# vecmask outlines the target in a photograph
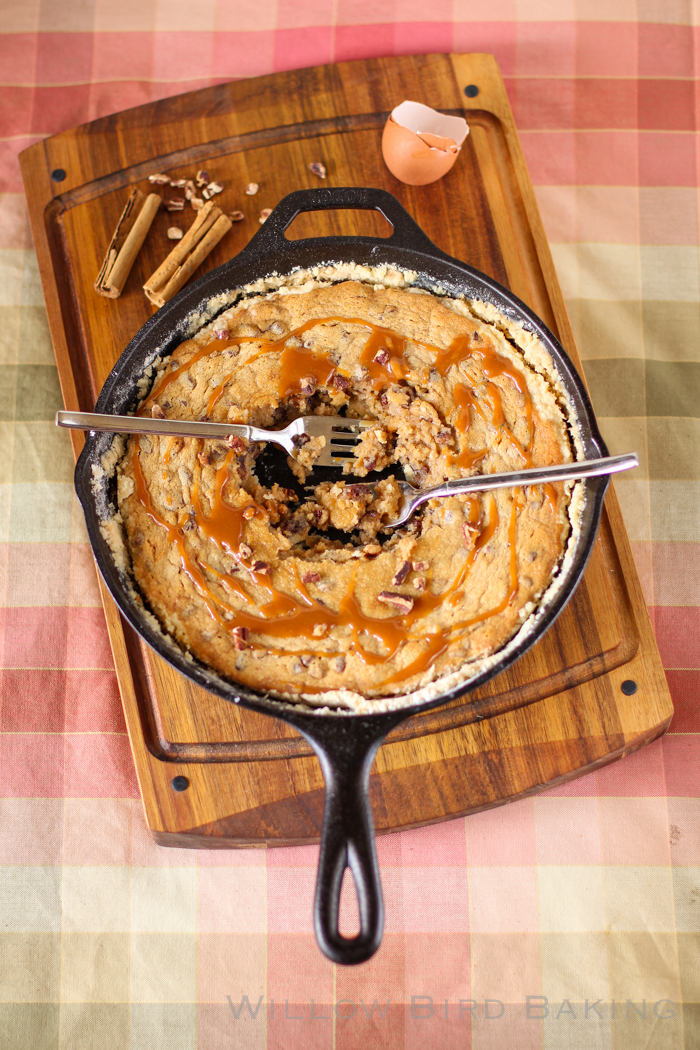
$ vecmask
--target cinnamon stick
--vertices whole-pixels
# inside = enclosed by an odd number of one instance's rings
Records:
[[[156,306],[161,307],[180,290],[218,242],[232,226],[231,220],[210,200],[198,213],[192,225],[161,265],[143,286],[147,298]]]
[[[161,197],[157,194],[146,195],[135,186],[131,192],[115,230],[94,286],[97,293],[108,298],[116,298],[120,296],[131,269],[149,230],[161,202]]]

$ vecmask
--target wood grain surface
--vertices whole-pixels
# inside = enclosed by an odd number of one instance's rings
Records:
[[[328,171],[327,185],[373,185],[393,192],[440,249],[490,274],[521,297],[554,330],[579,369],[579,359],[500,74],[491,55],[438,55],[363,61],[282,73],[207,89],[126,111],[44,140],[21,154],[22,169],[66,408],[91,410],[105,379],[123,348],[153,312],[140,287],[170,251],[166,227],[191,223],[195,213],[158,213],[119,300],[98,297],[91,287],[131,186],[148,189],[147,176],[157,170],[188,179],[201,166],[227,187],[217,201],[223,210],[242,209],[246,217],[217,245],[200,273],[236,255],[258,228],[258,213],[292,190],[319,185],[307,165],[322,160]],[[380,749],[371,778],[370,793],[378,832],[413,827],[496,805],[596,768],[658,737],[670,723],[672,706],[615,495],[611,487],[595,549],[581,585],[557,622],[526,656],[485,686],[445,707],[406,719]],[[298,844],[318,840],[323,805],[322,772],[305,741],[283,722],[239,708],[198,688],[150,651],[123,621],[104,587],[103,598],[133,754],[149,826],[161,844],[207,847]],[[400,184],[382,164],[380,135],[390,109],[406,97],[468,118],[471,132],[451,173],[433,185],[413,188]],[[305,213],[288,230],[290,237],[341,234],[387,235],[391,230],[376,212]],[[188,789],[176,794],[170,783],[177,774],[188,777]],[[248,198],[243,191],[248,182],[260,183],[259,194]],[[622,692],[623,680],[637,683],[633,696]],[[463,95],[467,84],[479,87],[476,98]],[[79,453],[83,437],[73,432],[74,448]],[[57,168],[66,172],[63,182],[51,178]]]

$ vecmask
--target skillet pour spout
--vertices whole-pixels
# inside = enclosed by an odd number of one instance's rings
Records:
[[[306,737],[318,757],[327,786],[314,914],[315,931],[320,948],[334,963],[357,964],[369,959],[382,941],[383,905],[368,792],[372,762],[386,734],[407,717],[458,699],[506,669],[542,636],[559,614],[580,581],[594,542],[609,478],[594,476],[583,481],[584,504],[576,542],[559,574],[561,586],[538,612],[529,633],[517,637],[488,668],[456,685],[435,684],[427,699],[419,693],[391,712],[361,715],[325,708],[317,710],[279,700],[230,680],[188,656],[158,626],[135,591],[129,574],[117,560],[101,526],[114,505],[114,481],[102,470],[102,457],[110,448],[112,435],[90,433],[77,464],[75,481],[95,559],[106,585],[128,624],[166,661],[199,686],[228,701],[287,722]],[[133,338],[108,377],[95,407],[96,412],[124,414],[137,407],[140,379],[156,357],[170,354],[188,335],[193,319],[213,316],[211,302],[273,273],[284,276],[298,269],[346,263],[375,267],[385,265],[418,274],[413,287],[485,301],[535,334],[549,351],[573,411],[585,459],[598,459],[608,455],[581,379],[557,339],[528,307],[496,281],[438,249],[391,194],[379,189],[322,187],[294,192],[283,199],[241,254],[185,288],[151,318]],[[300,212],[334,209],[375,209],[395,228],[390,238],[326,237],[289,241],[284,232]],[[352,939],[340,935],[338,923],[342,874],[349,867],[354,879],[359,907],[360,933]],[[512,693],[510,710],[526,702],[516,693]],[[475,704],[473,720],[483,717]]]

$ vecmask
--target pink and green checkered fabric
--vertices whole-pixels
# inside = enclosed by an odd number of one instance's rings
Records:
[[[700,14],[692,0],[373,0],[0,0],[0,605],[0,1045],[9,1050],[150,1050],[422,1048],[687,1048],[700,1047],[700,278],[698,247],[698,85]],[[90,553],[73,491],[70,443],[51,423],[61,400],[17,163],[18,151],[50,134],[127,107],[215,83],[308,65],[387,54],[492,51],[503,72],[604,435],[613,451],[639,450],[643,468],[617,485],[677,711],[669,736],[634,756],[567,786],[469,819],[384,838],[378,843],[388,912],[384,945],[372,961],[355,969],[336,968],[317,951],[310,927],[316,849],[200,852],[156,848],[144,825]]]

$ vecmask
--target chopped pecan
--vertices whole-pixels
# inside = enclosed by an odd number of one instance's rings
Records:
[[[260,224],[264,224],[264,222],[268,219],[272,212],[272,209],[268,208],[264,208],[260,213],[259,220],[258,220]]]
[[[301,662],[304,667],[309,667],[312,662],[314,658],[312,654],[305,654],[300,657]]]
[[[332,376],[331,385],[336,389],[341,391],[346,390],[350,387],[350,379],[337,373]]]
[[[196,183],[198,187],[202,187],[208,185],[210,181],[210,177],[208,171],[204,170],[199,170],[196,175]]]
[[[425,561],[419,561],[412,561],[412,567],[414,571],[419,572],[426,572],[429,568],[429,563]]]
[[[170,176],[160,173],[155,173],[148,176],[148,181],[156,185],[168,185],[170,182]]]
[[[315,583],[319,581],[321,578],[320,574],[316,572],[308,572],[303,575],[302,579],[305,584]]]
[[[364,484],[358,483],[347,486],[345,490],[345,494],[348,498],[353,500],[362,498],[370,494],[370,487]]]
[[[212,182],[202,190],[202,196],[207,200],[211,199],[215,195],[222,192],[224,188],[223,184]]]
[[[311,440],[310,435],[303,433],[294,437],[293,441],[296,446],[299,447],[303,446]]]
[[[251,548],[245,543],[239,543],[239,554],[244,558],[251,558],[253,553]]]
[[[232,631],[233,645],[236,650],[244,650],[249,637],[249,629],[246,627],[235,627]]]
[[[198,460],[203,467],[211,465],[212,459],[211,452],[207,451],[200,451],[197,455]]]
[[[306,396],[312,396],[315,392],[317,388],[317,381],[315,376],[311,375],[307,375],[300,379],[300,392]]]
[[[448,430],[440,430],[436,436],[436,440],[438,444],[444,446],[452,442],[452,433]]]
[[[327,634],[328,630],[328,625],[324,623],[318,623],[313,626],[312,634],[314,637],[321,638]]]
[[[180,228],[172,226],[174,227],[168,227],[167,234],[168,239],[175,240],[179,240],[183,238],[183,230]]]
[[[185,198],[171,198],[164,201],[166,210],[170,212],[180,211],[184,209],[185,202]]]
[[[262,560],[257,560],[253,562],[251,567],[253,572],[263,575],[269,575],[271,571],[270,566],[268,563]]]
[[[393,585],[400,585],[404,583],[411,570],[411,563],[405,560],[402,565],[397,570],[391,581]]]
[[[427,582],[425,577],[421,576],[415,576],[412,582],[412,586],[418,591],[421,592],[425,591]]]
[[[183,178],[181,179],[170,180],[170,186],[174,188],[184,188],[188,181]]]
[[[334,666],[334,670],[338,673],[342,673],[345,669],[346,665],[346,661],[344,656],[338,656],[333,660]]]
[[[204,200],[195,196],[190,199],[190,203],[193,210],[197,211],[202,209],[204,206]]]
[[[243,212],[239,210],[235,210],[228,215],[232,222],[238,222],[244,220],[245,216]]]
[[[256,195],[259,189],[259,184],[252,182],[246,186],[245,193],[248,195]]]
[[[309,170],[320,178],[325,179],[327,174],[325,166],[319,162],[313,162],[309,164]]]
[[[220,328],[215,330],[215,335],[217,339],[224,340],[228,339],[229,335],[227,328]]]
[[[161,419],[165,419],[165,414],[163,410],[159,404],[154,403],[151,409],[151,414],[153,418]]]
[[[373,361],[381,365],[387,364],[390,360],[390,355],[389,350],[385,347],[380,347],[373,359]]]
[[[188,200],[192,200],[197,195],[197,191],[193,181],[188,179],[185,184],[184,191],[185,198]]]
[[[409,613],[412,610],[414,602],[412,598],[396,592],[382,591],[377,596],[377,600],[382,603],[390,605],[403,612]]]
[[[463,522],[462,528],[464,539],[467,546],[470,547],[473,545],[474,537],[479,533],[478,527],[468,522]]]
[[[226,445],[238,453],[242,453],[245,452],[246,448],[245,442],[239,436],[234,434],[229,434],[225,440]]]

